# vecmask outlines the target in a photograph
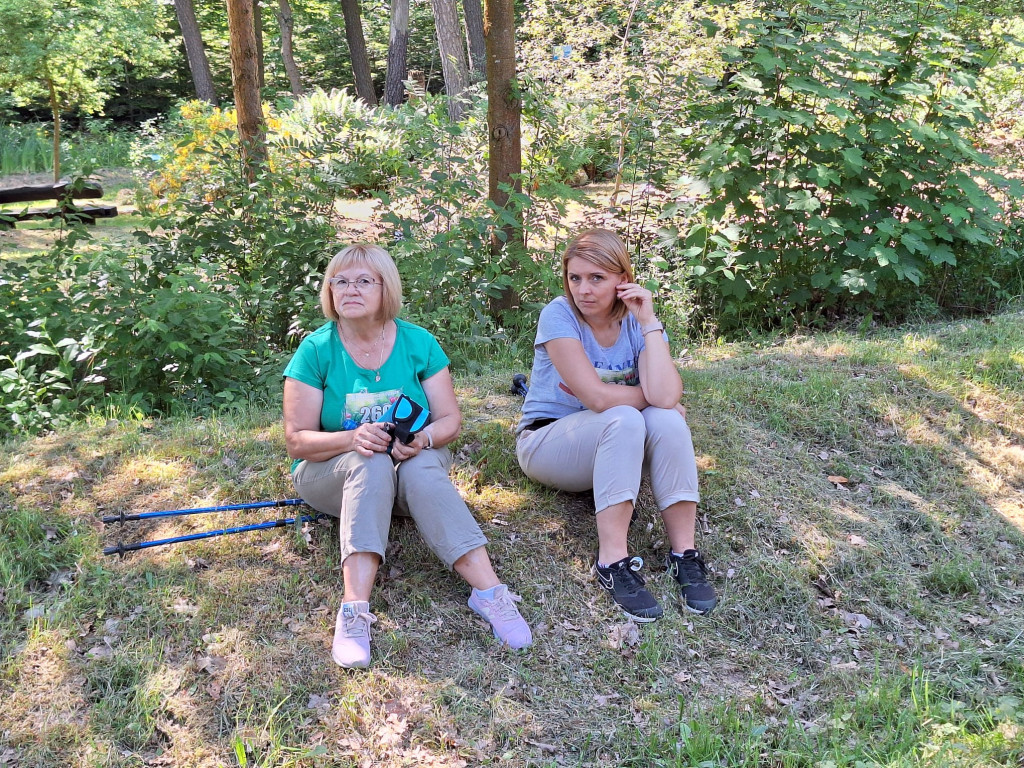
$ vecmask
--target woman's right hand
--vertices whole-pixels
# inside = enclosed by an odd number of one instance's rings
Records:
[[[368,422],[362,424],[353,431],[353,450],[366,457],[370,457],[376,452],[385,452],[390,444],[391,436],[382,422]]]

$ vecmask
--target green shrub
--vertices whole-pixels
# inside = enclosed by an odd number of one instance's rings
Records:
[[[848,311],[878,311],[897,318],[924,290],[941,306],[969,303],[980,311],[1011,297],[1021,287],[1023,237],[1018,214],[1022,187],[992,171],[993,161],[973,146],[970,136],[985,119],[976,95],[983,59],[975,46],[949,32],[944,6],[912,2],[909,13],[880,16],[852,3],[831,8],[804,2],[742,23],[740,39],[724,50],[728,73],[708,86],[709,105],[692,113],[698,123],[684,146],[694,168],[674,188],[674,200],[660,212],[665,225],[659,243],[664,269],[681,271],[697,285],[703,313],[717,317],[724,330],[772,324],[792,315],[804,321]],[[955,268],[957,290],[948,289]]]

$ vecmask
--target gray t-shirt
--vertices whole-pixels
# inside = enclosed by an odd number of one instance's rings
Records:
[[[517,427],[517,435],[526,426],[539,419],[558,419],[586,408],[562,380],[543,345],[550,340],[560,338],[574,338],[580,341],[588,358],[603,382],[635,386],[639,385],[638,355],[646,347],[639,323],[630,313],[623,318],[618,338],[612,347],[603,347],[596,341],[590,328],[576,317],[567,299],[560,295],[541,311],[534,349],[534,359],[528,393],[523,406],[523,414]]]

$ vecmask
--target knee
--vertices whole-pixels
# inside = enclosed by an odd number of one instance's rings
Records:
[[[626,405],[619,405],[605,410],[601,415],[604,419],[606,426],[605,433],[617,436],[621,434],[633,435],[644,433],[646,428],[644,416],[636,408]]]
[[[399,465],[397,472],[397,482],[403,488],[420,488],[434,484],[440,481],[450,482],[448,476],[447,468],[441,462],[436,451],[431,452],[425,451]]]
[[[690,431],[687,422],[679,412],[674,409],[664,409],[651,406],[643,410],[642,415],[647,433],[653,437],[664,435],[678,437],[682,435],[689,435]]]
[[[394,465],[390,457],[385,453],[375,453],[368,457],[359,454],[353,465],[347,470],[350,478],[359,477],[379,487],[384,488],[390,487],[393,493],[396,488],[396,481]]]

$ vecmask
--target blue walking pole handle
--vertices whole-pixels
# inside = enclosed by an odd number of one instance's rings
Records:
[[[106,516],[101,519],[104,524],[121,523],[163,517],[181,516],[213,512],[246,510],[286,506],[297,506],[305,503],[302,499],[284,499],[284,500],[256,502],[200,508],[168,510],[126,515],[123,512],[117,515]]]
[[[103,549],[103,555],[122,555],[127,552],[136,551],[153,547],[251,531],[277,528],[301,522],[314,522],[326,515],[319,513],[319,514],[268,521],[261,523],[209,531],[188,535],[159,540],[146,541],[129,544],[120,543]]]

